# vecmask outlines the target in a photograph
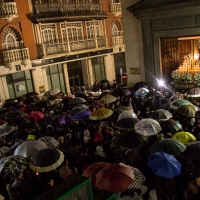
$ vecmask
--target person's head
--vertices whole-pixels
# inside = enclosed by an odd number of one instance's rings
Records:
[[[23,179],[23,171],[19,171],[21,170],[15,172],[15,178],[19,179]]]
[[[49,178],[47,181],[47,184],[51,186],[52,187],[54,187],[54,182],[53,178]]]
[[[200,173],[199,173],[197,174],[196,174],[195,178],[195,182],[198,187],[200,186]]]
[[[64,166],[62,167],[61,167],[59,171],[60,173],[61,179],[62,177],[65,181],[71,174],[71,171],[68,167]]]

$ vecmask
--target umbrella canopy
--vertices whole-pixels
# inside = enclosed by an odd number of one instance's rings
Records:
[[[134,90],[136,91],[141,88],[145,88],[149,89],[149,87],[147,83],[145,82],[141,82],[143,81],[139,82],[138,82],[134,84],[133,89]]]
[[[185,93],[185,96],[190,97],[200,97],[200,88],[193,88],[189,90]]]
[[[85,110],[85,111],[89,109],[87,105],[83,104],[79,104],[75,105],[72,109],[72,110],[75,109]]]
[[[4,147],[0,147],[0,158],[4,157],[10,150],[10,148],[6,146],[2,146]]]
[[[91,114],[91,112],[89,111],[81,111],[76,113],[72,116],[73,121],[74,120],[80,120],[87,119]]]
[[[96,108],[96,107],[100,108],[98,107],[104,107],[104,103],[102,101],[98,100],[96,102],[95,100],[92,104],[91,103],[89,107],[92,109]]]
[[[145,137],[144,137],[141,135],[137,133],[133,130],[129,130],[131,131],[126,131],[118,135],[115,140],[115,144],[119,146],[125,147],[126,148],[130,148],[141,145],[142,144],[146,141]]]
[[[4,136],[9,135],[13,130],[14,132],[14,127],[12,126],[8,126],[4,129],[0,129],[0,138]]]
[[[10,126],[21,126],[29,124],[31,122],[28,117],[29,116],[25,116],[21,117],[16,117],[10,120],[8,124]]]
[[[117,108],[124,111],[131,110],[133,113],[133,109],[127,106],[121,106]]]
[[[17,171],[23,170],[28,166],[28,162],[27,161],[24,157],[17,155],[18,156],[12,155],[11,156],[3,157],[0,161],[0,173],[4,170],[2,169],[7,169],[11,171],[13,173],[15,173]]]
[[[150,118],[146,118],[148,119],[143,119],[137,123],[136,123],[134,127],[136,132],[137,132],[145,136],[154,135],[158,134],[162,129],[160,125],[157,121]]]
[[[46,145],[49,149],[50,148],[54,149],[58,147],[59,146],[59,142],[53,137],[49,136],[46,136],[42,137],[37,140],[42,141],[46,144]]]
[[[170,105],[171,103],[171,101],[170,100],[165,98],[162,98],[158,100],[158,105],[159,103],[158,107],[161,109],[164,109]]]
[[[116,122],[115,127],[121,129],[134,129],[134,125],[140,121],[139,119],[135,118],[124,118]]]
[[[98,97],[99,100],[104,96],[111,93],[109,92],[111,91],[105,91],[101,93]]]
[[[33,91],[34,92],[30,92],[25,95],[27,98],[34,96],[38,96],[39,94],[37,92]]]
[[[44,116],[41,120],[38,120],[38,124],[40,124],[42,126],[47,126],[51,124],[54,120],[54,119],[47,115],[48,116]]]
[[[64,160],[64,154],[60,151],[56,149],[52,149],[46,148],[48,149],[43,149],[39,151],[32,157],[30,161],[29,166],[34,172],[36,171],[40,173],[41,172],[48,172],[54,170],[61,165]]]
[[[123,112],[119,114],[118,119],[118,121],[124,118],[137,118],[137,115],[131,110],[125,110],[127,111],[123,111]]]
[[[84,98],[80,97],[76,97],[72,99],[71,99],[69,103],[70,104],[81,104],[86,102],[86,100]]]
[[[89,119],[94,120],[101,120],[105,119],[109,117],[113,114],[113,111],[109,109],[105,108],[100,108],[102,109],[98,109],[93,112],[92,113],[89,117]]]
[[[116,97],[114,97],[114,96],[110,94],[107,94],[100,99],[104,104],[108,104],[113,102],[116,101]]]
[[[150,91],[146,88],[140,88],[136,91],[135,95],[138,97],[140,97],[148,94],[149,92]]]
[[[107,119],[113,122],[116,122],[118,120],[119,114],[120,114],[124,111],[120,109],[115,109],[114,108],[113,113],[109,119]]]
[[[200,161],[200,141],[195,141],[197,142],[192,142],[191,144],[187,145],[186,149],[183,153],[184,156],[192,160],[196,160]]]
[[[184,144],[187,145],[191,143],[192,142],[196,141],[196,138],[191,133],[187,132],[179,132],[175,134],[174,134],[172,138],[176,140],[178,140]]]
[[[185,105],[191,105],[193,104],[189,101],[184,99],[179,99],[174,101],[170,104],[170,108],[175,109],[173,110],[177,110],[180,106]]]
[[[28,104],[40,102],[40,99],[38,98],[30,97],[26,99],[25,99],[23,103],[23,104],[28,105]]]
[[[44,113],[43,113],[39,111],[35,111],[35,112],[30,113],[28,116],[29,119],[33,121],[37,121],[43,119],[45,117]]]
[[[128,88],[118,88],[114,89],[111,93],[111,95],[116,96],[114,97],[121,96],[128,96],[132,93],[131,92]]]
[[[178,122],[172,119],[170,119],[163,121],[159,121],[160,125],[162,129],[162,133],[170,133],[174,134],[177,133],[177,132],[182,130],[182,125]]]
[[[113,192],[122,192],[126,190],[130,184],[134,182],[134,175],[131,167],[128,166],[122,163],[117,163],[119,164],[112,164],[106,167],[102,170],[96,174],[96,185],[98,188],[107,190]]]
[[[177,140],[176,140],[169,138],[171,139],[163,139],[157,142],[150,147],[150,153],[153,154],[151,153],[156,153],[160,151],[164,152],[168,154],[174,155],[178,155],[182,153],[182,152],[186,150],[186,146],[181,142]]]
[[[101,84],[106,84],[110,82],[109,80],[103,79],[105,80],[101,80],[100,83]]]
[[[184,116],[193,117],[193,119],[196,115],[196,113],[199,109],[197,106],[193,105],[183,105],[179,107],[176,111],[180,114]]]
[[[167,110],[163,109],[159,109],[155,111],[154,111],[151,117],[152,118],[158,120],[165,120],[169,119],[173,117],[171,113]]]
[[[153,172],[158,176],[164,177],[168,179],[174,178],[175,177],[179,175],[180,175],[181,171],[181,165],[176,159],[173,155],[167,154],[163,152],[158,152],[154,154],[152,154],[150,155],[148,161],[148,165]]]
[[[70,114],[65,114],[61,116],[60,116],[58,120],[58,123],[61,125],[67,124],[71,122],[72,115]]]
[[[9,120],[19,116],[23,116],[21,117],[26,116],[26,113],[22,111],[18,110],[19,111],[11,111],[4,114],[6,115],[4,115],[6,120]]]
[[[60,93],[62,91],[60,89],[56,88],[52,89],[51,89],[48,91],[42,96],[47,97],[48,97],[52,95],[56,95]]]
[[[8,123],[8,122],[4,120],[0,120],[0,129],[5,129],[7,127]]]
[[[24,157],[28,159],[29,159],[33,156],[39,151],[43,149],[46,149],[47,147],[47,146],[44,142],[37,140],[31,140],[24,142],[19,146],[15,149],[14,154],[15,155],[19,155]]]

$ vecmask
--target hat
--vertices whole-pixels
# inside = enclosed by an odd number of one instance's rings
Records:
[[[102,157],[105,157],[105,153],[103,151],[103,147],[102,146],[98,146],[97,145],[96,150],[94,154],[96,154]]]

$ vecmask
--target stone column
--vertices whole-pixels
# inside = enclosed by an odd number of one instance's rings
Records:
[[[5,76],[1,76],[0,79],[0,98],[4,103],[5,100],[10,98],[9,95],[8,87],[7,83],[6,78]]]
[[[90,83],[89,71],[88,68],[88,64],[87,59],[83,59],[85,60],[81,60],[82,69],[83,79],[84,84],[86,87],[87,90],[88,88],[88,91],[91,86]]]
[[[65,82],[67,93],[71,93],[70,85],[69,81],[69,77],[68,72],[67,63],[64,63],[63,66],[64,75],[65,79]]]
[[[89,80],[90,86],[93,86],[95,79],[94,81],[93,72],[93,68],[92,64],[91,59],[87,59],[88,69]]]
[[[114,81],[112,80],[116,79],[115,69],[114,64],[114,56],[110,54],[109,54],[105,56],[104,57],[105,69],[106,79],[110,81]]]

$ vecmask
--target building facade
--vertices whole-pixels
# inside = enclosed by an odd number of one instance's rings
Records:
[[[65,94],[70,93],[70,88],[74,86],[81,85],[91,88],[95,81],[100,81],[104,79],[111,81],[119,77],[121,68],[126,71],[124,51],[125,53],[121,9],[121,3],[117,1],[101,0],[23,0],[8,1],[2,0],[0,3],[0,10],[1,42],[2,44],[0,66],[0,98],[4,100],[10,98],[15,98],[23,95],[31,91],[35,91],[42,95],[46,91],[53,88],[60,88]]]

